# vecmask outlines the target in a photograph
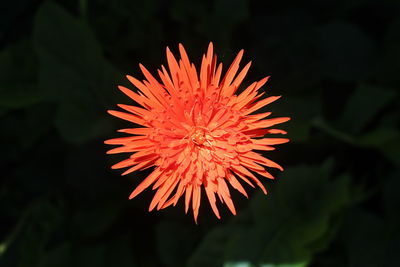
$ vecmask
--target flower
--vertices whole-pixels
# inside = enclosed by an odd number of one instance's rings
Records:
[[[269,76],[251,84],[239,94],[236,93],[250,67],[251,61],[237,74],[243,54],[243,49],[238,54],[222,79],[222,63],[217,65],[217,56],[213,54],[213,44],[210,42],[207,53],[203,56],[199,74],[189,59],[183,46],[179,44],[181,60],[177,61],[167,46],[166,52],[169,71],[163,66],[158,71],[161,83],[142,65],[138,64],[146,79],[141,82],[133,77],[127,76],[128,80],[137,88],[138,93],[119,85],[119,89],[139,105],[118,104],[125,112],[109,110],[110,114],[143,127],[118,130],[131,136],[104,141],[108,145],[122,145],[108,151],[107,154],[122,153],[131,153],[130,157],[112,166],[113,169],[128,168],[123,175],[155,166],[154,170],[138,185],[129,198],[133,198],[151,185],[156,192],[150,204],[149,211],[162,209],[176,204],[184,194],[186,214],[191,204],[195,221],[197,222],[203,187],[214,214],[220,219],[219,211],[216,205],[216,194],[232,213],[237,214],[229,192],[228,184],[247,197],[247,193],[239,181],[243,181],[253,187],[255,182],[266,194],[264,186],[254,174],[273,179],[273,177],[264,167],[270,167],[284,170],[281,166],[253,150],[270,151],[275,149],[272,145],[286,143],[290,139],[282,138],[262,138],[267,134],[287,134],[282,130],[269,128],[275,125],[288,121],[289,117],[267,118],[272,112],[252,114],[281,96],[262,97],[265,93],[259,90],[267,81]]]

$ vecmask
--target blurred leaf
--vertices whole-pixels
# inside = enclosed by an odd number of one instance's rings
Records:
[[[20,221],[14,229],[7,241],[7,249],[1,260],[5,259],[11,262],[17,262],[16,266],[37,266],[41,258],[45,253],[46,248],[56,230],[58,230],[62,225],[64,219],[63,216],[63,208],[62,203],[53,203],[47,199],[43,199],[32,203],[20,218]]]
[[[379,128],[379,129],[372,131],[369,132],[365,134],[360,137],[359,142],[362,146],[379,148],[380,147],[384,144],[388,142],[394,141],[399,138],[400,134],[397,130],[386,128]]]
[[[315,118],[312,122],[312,125],[327,134],[341,141],[356,146],[378,149],[389,160],[396,164],[400,164],[400,134],[399,130],[395,128],[399,117],[395,111],[390,114],[385,114],[377,119],[378,125],[373,129],[363,134],[363,129],[376,118],[380,111],[395,101],[396,93],[394,90],[365,84],[361,84],[356,89],[349,99],[340,118],[335,123],[330,123],[319,117]]]
[[[86,101],[77,100],[73,102],[62,102],[59,107],[55,117],[55,124],[63,138],[67,141],[73,143],[81,143],[92,138],[103,134],[109,132],[111,125],[110,121],[104,116],[99,116],[106,112],[100,110],[96,110],[91,107],[89,103],[83,103]]]
[[[117,203],[106,201],[97,201],[96,204],[90,203],[82,204],[81,208],[77,210],[72,218],[71,226],[73,231],[74,235],[82,237],[96,237],[100,235],[106,231],[115,221],[121,213],[123,207],[121,203]]]
[[[158,252],[163,263],[167,266],[175,267],[180,266],[185,266],[185,261],[193,250],[195,246],[195,243],[197,240],[198,231],[195,226],[172,221],[163,221],[157,226],[156,231]]]
[[[382,55],[378,62],[376,69],[376,75],[380,82],[386,85],[398,87],[400,80],[399,72],[400,66],[400,28],[400,20],[397,16],[396,20],[395,18],[386,29],[384,38],[384,42],[382,51]]]
[[[381,151],[389,160],[398,166],[400,166],[400,135],[398,135],[396,140],[392,142],[385,143],[385,144]]]
[[[36,83],[36,63],[30,41],[26,40],[23,40],[13,45],[10,45],[0,52],[0,107],[11,109],[23,108],[42,101],[43,100],[43,96]]]
[[[69,142],[80,143],[95,137],[103,135],[108,131],[107,126],[104,122],[104,111],[111,98],[111,94],[114,85],[116,72],[103,58],[101,49],[89,27],[83,22],[73,17],[57,5],[51,2],[45,2],[38,11],[35,21],[34,36],[35,49],[40,63],[39,81],[41,86],[47,90],[47,94],[51,99],[60,103],[59,109],[57,113],[56,125],[62,136]]]
[[[312,120],[312,125],[318,129],[337,139],[350,144],[354,144],[355,142],[354,138],[346,133],[343,132],[334,128],[326,122],[323,118],[319,117],[317,117]]]
[[[223,227],[221,226],[217,226],[208,232],[200,244],[193,252],[189,259],[187,266],[190,267],[199,267],[203,266],[214,267],[221,266],[225,262],[230,262],[232,261],[225,258],[226,245],[230,238],[228,230],[230,228],[227,226]]]
[[[395,91],[387,89],[366,84],[362,84],[356,88],[355,92],[351,95],[342,114],[341,118],[338,123],[338,127],[339,127],[349,133],[355,134],[359,133],[368,122],[384,107],[389,103],[394,100],[394,96],[396,95]]]
[[[398,252],[400,248],[400,230],[397,223],[395,226],[395,231],[390,232],[390,237],[388,241],[388,247],[386,251],[386,255],[385,259],[386,265],[384,266],[395,266],[399,265],[400,261],[400,256]]]
[[[383,202],[386,215],[390,218],[391,222],[394,223],[399,223],[400,221],[400,215],[398,211],[400,210],[400,195],[398,191],[400,187],[400,170],[398,169],[399,170],[395,171],[389,175],[386,179],[386,183],[384,185],[383,198]]]
[[[135,67],[137,61],[156,59],[159,60],[159,56],[165,51],[160,52],[160,47],[165,45],[163,38],[165,34],[163,22],[158,13],[160,8],[164,3],[155,0],[141,1],[122,0],[116,1],[99,0],[91,3],[88,12],[89,20],[97,37],[98,37],[108,54],[111,54],[113,62],[118,61],[119,66],[123,65],[128,70],[132,70],[132,63]]]
[[[285,264],[262,264],[259,266],[264,267],[305,267],[309,264],[305,263],[303,263],[299,262],[301,263]]]
[[[14,131],[13,135],[18,138],[18,143],[23,149],[28,149],[37,144],[40,139],[47,134],[53,129],[52,121],[53,117],[53,108],[48,105],[38,104],[25,109],[23,118],[13,126],[16,128],[10,130],[13,130],[19,128],[18,131]],[[26,129],[29,129],[29,135],[26,134]]]
[[[115,266],[122,267],[128,267],[137,266],[135,260],[138,251],[134,251],[131,244],[131,240],[132,238],[130,234],[124,234],[112,239],[107,245],[107,253],[106,251],[107,259],[107,266],[111,267]]]
[[[266,264],[254,265],[250,263],[243,261],[244,262],[226,263],[222,266],[225,267],[257,267],[255,266],[264,267],[304,267],[308,265],[305,263],[284,264]]]
[[[106,244],[101,243],[99,244],[93,244],[85,245],[67,242],[62,243],[47,251],[40,260],[38,266],[42,267],[61,266],[75,266],[79,267],[90,266],[106,266],[110,267],[114,266],[123,267],[135,266],[133,260],[131,245],[129,244],[129,240],[127,236],[114,238]]]
[[[374,148],[381,152],[385,157],[393,163],[400,166],[400,131],[395,129],[387,128],[379,128],[379,129],[367,133],[361,136],[358,142],[360,146]]]
[[[382,177],[383,181],[383,215],[359,207],[349,211],[347,218],[344,221],[343,228],[340,233],[340,238],[347,250],[349,261],[349,266],[397,266],[400,261],[400,256],[397,252],[400,247],[400,230],[399,226],[400,218],[398,211],[400,207],[400,198],[398,193],[398,189],[400,185],[399,174],[399,170],[394,170],[386,177]]]
[[[367,133],[356,138],[332,127],[327,122],[320,118],[315,118],[312,122],[313,126],[333,137],[346,143],[356,146],[363,147],[374,148],[381,152],[386,158],[395,164],[400,165],[400,134],[398,130],[389,129],[381,128]]]
[[[53,2],[45,2],[38,11],[35,20],[35,25],[33,38],[36,52],[40,63],[39,83],[48,90],[48,94],[54,99],[63,100],[66,98],[73,99],[77,97],[89,98],[95,95],[95,91],[102,88],[97,88],[95,79],[103,64],[102,54],[101,49],[93,34],[86,24],[75,18]]]
[[[66,242],[60,245],[56,246],[52,249],[50,250],[42,257],[38,266],[43,267],[50,267],[54,266],[65,267],[71,266],[71,244],[70,244]]]
[[[73,247],[72,252],[72,262],[71,266],[81,267],[92,266],[100,267],[104,267],[108,266],[106,259],[106,245],[98,242],[94,244],[77,244]]]
[[[224,263],[223,267],[251,267],[255,266],[253,265],[248,262],[243,261],[243,262],[228,263]]]
[[[52,127],[52,108],[46,105],[33,105],[28,108],[14,112],[9,113],[3,117],[1,122],[2,126],[2,131],[0,131],[0,139],[8,141],[2,144],[2,152],[3,154],[2,163],[6,164],[22,158],[26,159],[26,154],[28,149],[32,149],[43,137],[51,131]],[[24,164],[28,162],[26,161],[21,163]]]
[[[233,220],[225,226],[215,228],[206,236],[190,259],[189,266],[219,266],[225,262],[246,262],[276,266],[305,266],[311,259],[312,255],[325,248],[333,236],[331,231],[337,223],[333,220],[343,208],[347,206],[351,201],[349,185],[349,178],[345,175],[333,180],[329,180],[333,162],[327,162],[322,167],[305,166],[291,167],[284,171],[282,179],[273,189],[268,198],[260,194],[252,199],[250,209],[253,215],[253,222],[248,225],[243,225]]]
[[[381,219],[373,214],[362,211],[353,211],[347,221],[345,226],[345,230],[344,234],[346,238],[345,243],[348,250],[349,262],[349,266],[352,267],[364,266],[366,267],[384,266],[385,258],[385,244],[386,242],[384,232],[385,227]]]

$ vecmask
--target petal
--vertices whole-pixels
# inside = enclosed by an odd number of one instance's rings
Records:
[[[150,175],[141,182],[131,194],[129,197],[129,199],[131,199],[135,197],[139,194],[145,189],[150,186],[153,182],[159,178],[159,177],[163,172],[156,168]]]
[[[110,110],[108,110],[108,113],[114,116],[131,122],[141,125],[146,126],[147,124],[147,122],[141,118],[132,114],[130,114],[118,111]]]

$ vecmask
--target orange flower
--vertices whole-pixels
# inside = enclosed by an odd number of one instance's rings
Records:
[[[228,184],[247,197],[247,193],[239,181],[243,181],[253,187],[255,182],[266,195],[266,190],[254,173],[273,180],[272,175],[265,170],[265,166],[284,170],[281,166],[257,153],[252,150],[273,151],[273,145],[289,142],[287,138],[262,138],[267,134],[287,134],[282,130],[268,128],[287,121],[288,117],[271,118],[265,119],[271,112],[252,114],[261,108],[279,98],[279,95],[260,99],[265,93],[258,90],[268,81],[268,77],[252,83],[241,94],[235,94],[250,67],[251,61],[237,74],[243,51],[239,52],[221,81],[222,63],[217,66],[217,56],[213,54],[213,46],[210,42],[207,53],[203,56],[199,75],[194,65],[190,61],[184,48],[180,43],[179,48],[181,58],[178,62],[167,47],[166,51],[169,71],[163,66],[158,71],[161,83],[149,73],[143,65],[139,65],[146,79],[141,82],[133,77],[127,76],[130,82],[139,89],[137,93],[122,86],[118,88],[139,105],[117,105],[127,112],[109,110],[110,114],[144,127],[118,130],[131,136],[106,140],[105,144],[122,145],[108,151],[107,154],[122,153],[132,153],[129,158],[112,166],[113,169],[128,168],[122,175],[155,166],[153,171],[130,195],[130,200],[154,183],[153,190],[157,190],[149,208],[149,212],[157,206],[157,210],[176,205],[181,196],[185,193],[185,211],[187,212],[191,202],[195,221],[197,221],[203,187],[215,216],[220,218],[215,195],[226,204],[232,213],[237,214],[230,195]]]

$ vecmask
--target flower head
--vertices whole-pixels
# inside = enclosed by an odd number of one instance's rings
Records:
[[[130,196],[130,200],[151,185],[156,192],[150,204],[149,210],[166,208],[171,205],[175,205],[184,194],[186,213],[191,205],[195,221],[197,220],[203,189],[216,216],[220,218],[216,202],[216,194],[221,202],[226,204],[232,213],[237,214],[230,195],[228,184],[247,197],[247,193],[240,182],[244,182],[254,187],[253,182],[266,193],[266,190],[255,174],[271,179],[274,177],[264,168],[269,167],[284,170],[281,166],[253,150],[266,151],[274,150],[273,145],[289,142],[287,138],[263,138],[268,134],[287,134],[282,130],[269,127],[288,121],[289,117],[269,118],[270,112],[253,114],[261,108],[278,99],[279,95],[262,98],[265,93],[259,90],[267,82],[268,77],[252,83],[239,94],[236,93],[252,63],[250,61],[238,74],[239,66],[244,50],[240,51],[221,80],[222,63],[217,64],[217,56],[213,54],[213,46],[210,42],[207,53],[203,57],[199,73],[189,59],[183,45],[178,45],[181,58],[178,62],[167,47],[166,51],[169,71],[163,66],[158,70],[159,82],[143,65],[139,65],[145,77],[142,82],[128,75],[129,81],[139,90],[135,92],[122,86],[118,88],[138,105],[117,105],[126,112],[110,110],[109,114],[142,126],[118,130],[131,136],[106,140],[105,144],[120,145],[119,147],[109,150],[107,154],[122,153],[130,153],[130,157],[112,166],[113,169],[128,168],[122,175],[155,166],[154,170],[139,185]]]

